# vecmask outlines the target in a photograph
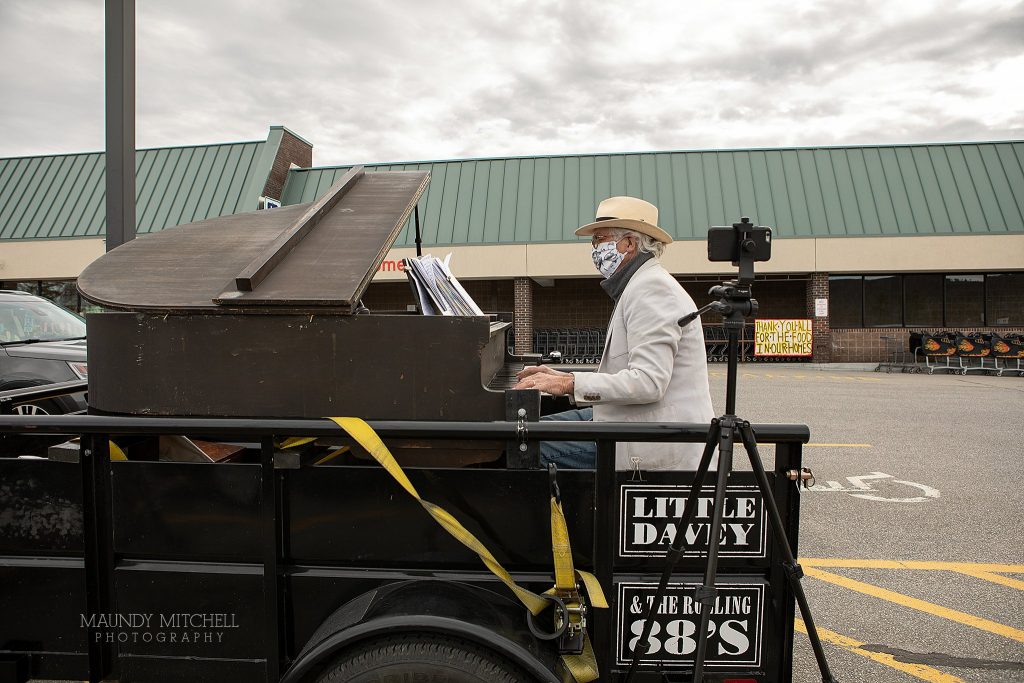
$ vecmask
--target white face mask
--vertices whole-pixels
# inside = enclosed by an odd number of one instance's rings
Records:
[[[618,251],[616,247],[621,238],[613,242],[604,242],[592,248],[592,259],[595,266],[602,275],[607,279],[615,272],[625,257],[625,254]]]

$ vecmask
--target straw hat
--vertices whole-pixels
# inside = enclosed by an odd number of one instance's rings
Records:
[[[590,236],[599,228],[618,228],[630,230],[647,235],[665,244],[669,244],[673,241],[671,236],[657,225],[658,209],[653,204],[637,198],[625,196],[607,198],[599,204],[596,214],[596,221],[578,228],[574,233],[579,236]]]

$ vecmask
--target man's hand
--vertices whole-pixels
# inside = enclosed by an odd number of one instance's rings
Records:
[[[572,395],[574,390],[574,374],[557,371],[547,366],[529,366],[517,374],[518,382],[512,389],[536,389],[554,396]]]
[[[534,366],[527,366],[517,374],[517,379],[522,380],[533,375],[540,373],[562,376],[568,375],[568,373],[558,371],[546,365],[538,365]]]

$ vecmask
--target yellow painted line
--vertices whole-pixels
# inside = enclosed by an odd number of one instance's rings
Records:
[[[873,448],[873,444],[856,444],[834,443],[806,443],[805,447],[825,447],[848,448]]]
[[[1024,581],[1000,575],[995,573],[984,571],[967,570],[957,569],[956,571],[959,573],[988,581],[1015,589],[1024,591]]]
[[[966,625],[1024,643],[1024,630],[1019,629],[912,597],[808,566],[804,568],[806,574],[815,578],[871,596]]]
[[[963,679],[922,664],[899,662],[892,655],[862,649],[863,643],[824,628],[818,626],[817,631],[820,639],[838,646],[848,651],[865,657],[887,666],[903,672],[929,683],[964,683]],[[796,618],[795,623],[796,630],[807,635],[806,626],[802,619]]]
[[[932,561],[892,560],[865,559],[824,558],[800,558],[800,562],[805,565],[822,568],[902,569],[939,570],[966,572],[1024,573],[1024,564],[973,563]]]

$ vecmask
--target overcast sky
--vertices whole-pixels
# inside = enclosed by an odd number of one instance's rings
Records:
[[[395,0],[390,2],[325,0],[138,0],[137,5],[137,146],[148,147],[264,139],[271,124],[283,124],[313,142],[315,165],[510,155],[1009,139],[1024,139],[1024,2],[876,0],[701,2],[697,0],[520,2],[500,0]],[[0,157],[103,149],[103,0],[0,0]]]

